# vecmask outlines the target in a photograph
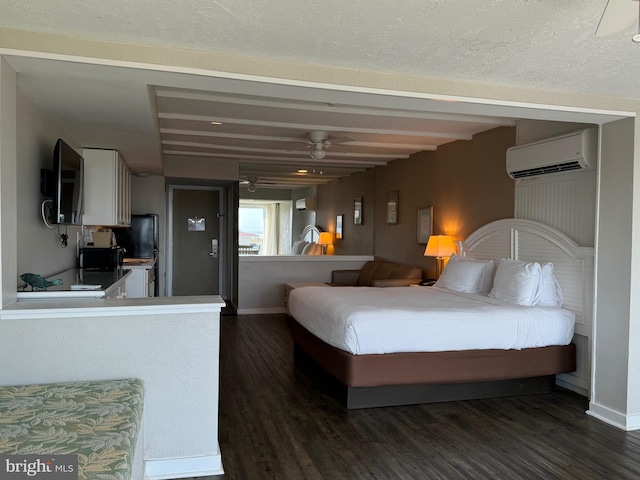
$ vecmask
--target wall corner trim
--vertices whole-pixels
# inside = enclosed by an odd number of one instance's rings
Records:
[[[640,430],[640,414],[631,415],[627,415],[598,404],[594,402],[589,402],[589,409],[585,413],[606,423],[625,431]]]

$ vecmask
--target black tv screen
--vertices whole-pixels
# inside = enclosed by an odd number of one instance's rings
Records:
[[[53,202],[52,215],[54,224],[77,225],[82,225],[83,189],[83,175],[84,161],[82,156],[61,139],[58,139],[55,145],[53,163]]]

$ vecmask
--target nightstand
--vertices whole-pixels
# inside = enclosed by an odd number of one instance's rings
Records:
[[[410,285],[413,287],[425,287],[425,286],[429,287],[433,286],[436,282],[436,280],[434,279],[425,279],[418,284]]]
[[[291,282],[285,284],[284,291],[284,306],[287,313],[289,313],[288,306],[288,301],[291,290],[307,286],[327,286],[327,283],[317,282]]]

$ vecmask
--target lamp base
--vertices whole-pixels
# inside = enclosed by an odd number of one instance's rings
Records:
[[[436,257],[436,277],[435,277],[437,280],[440,276],[443,270],[444,264],[444,257]]]

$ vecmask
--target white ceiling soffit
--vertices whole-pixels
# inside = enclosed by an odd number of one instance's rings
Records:
[[[273,185],[304,185],[322,183],[369,168],[386,164],[420,151],[434,151],[438,146],[457,140],[470,140],[474,134],[502,125],[514,125],[514,120],[498,118],[364,106],[342,103],[249,95],[213,93],[156,87],[158,123],[163,155],[191,156],[239,162],[241,179],[256,177]],[[309,140],[309,132],[318,132],[323,140],[321,147]],[[311,153],[317,150],[323,151],[320,159],[312,158]],[[307,169],[306,173],[300,174],[299,169]]]
[[[471,139],[474,134],[503,125],[512,126],[520,118],[590,123],[610,121],[616,112],[594,112],[552,106],[487,101],[476,99],[375,91],[328,85],[284,84],[266,79],[251,80],[153,70],[91,63],[90,58],[71,61],[11,55],[5,57],[17,71],[19,88],[38,106],[62,124],[76,142],[85,147],[117,149],[134,172],[162,174],[164,159],[173,156],[239,162],[241,178],[255,177],[275,186],[303,186],[322,183],[422,151],[432,150],[448,142]],[[313,146],[308,145],[308,133],[326,132],[327,140],[343,139],[323,149],[325,158],[314,160],[310,155]]]

